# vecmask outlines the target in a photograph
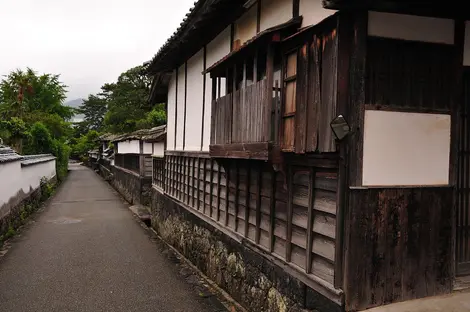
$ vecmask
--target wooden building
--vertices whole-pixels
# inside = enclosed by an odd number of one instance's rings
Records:
[[[431,1],[277,0],[199,0],[179,28],[148,64],[147,71],[154,79],[151,101],[167,103],[168,125],[164,164],[153,169],[160,178],[153,197],[154,226],[161,235],[244,306],[253,311],[282,311],[289,309],[316,309],[320,311],[354,311],[411,299],[450,293],[459,278],[470,273],[469,193],[468,101],[466,65],[470,65],[470,24],[458,6],[441,8]],[[224,274],[234,260],[236,265],[230,276]]]

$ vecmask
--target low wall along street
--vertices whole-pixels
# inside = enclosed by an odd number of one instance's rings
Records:
[[[23,223],[26,218],[39,207],[40,202],[44,200],[51,195],[53,186],[56,182],[56,159],[51,155],[40,155],[22,156],[15,153],[10,148],[0,147],[0,176],[5,178],[0,179],[0,244],[7,238],[12,235],[17,228]]]

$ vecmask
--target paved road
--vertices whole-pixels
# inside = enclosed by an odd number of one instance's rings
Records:
[[[33,224],[26,228],[19,238],[15,239],[10,250],[0,261],[0,311],[17,312],[80,311],[110,311],[114,312],[125,311],[193,312],[222,311],[221,304],[215,304],[213,299],[202,298],[194,285],[189,284],[178,272],[175,264],[168,260],[151,240],[113,190],[92,171],[77,165],[71,165],[72,169],[70,175],[51,202]]]

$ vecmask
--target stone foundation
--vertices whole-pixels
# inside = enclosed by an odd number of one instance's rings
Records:
[[[151,188],[152,181],[151,177],[142,177],[138,174],[128,170],[115,166],[111,166],[110,172],[111,170],[112,177],[110,180],[111,185],[131,204],[140,204],[150,206],[150,196],[149,192]]]
[[[333,312],[342,311],[342,308],[309,287],[299,280],[290,275],[278,265],[242,241],[241,243],[192,213],[169,197],[152,188],[151,192],[152,226],[164,240],[178,250],[207,276],[216,283],[249,311],[270,311],[274,312],[317,311]]]

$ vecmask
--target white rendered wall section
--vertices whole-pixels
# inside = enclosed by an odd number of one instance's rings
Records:
[[[204,50],[202,49],[187,61],[187,84],[186,118],[185,139],[185,151],[200,151],[201,149],[202,119],[203,110],[204,84],[204,76],[202,73],[204,69]],[[210,101],[210,98],[206,99]]]
[[[168,89],[167,112],[167,150],[171,151],[175,150],[175,126],[176,118],[175,120],[176,96],[176,71],[174,71],[170,80]]]
[[[260,28],[260,31],[263,31],[274,26],[284,23],[288,21],[293,18],[293,0],[261,0]],[[314,1],[316,0],[309,0]]]
[[[334,14],[337,11],[323,8],[322,4],[322,0],[300,0],[299,7],[299,13],[303,18],[301,27],[305,27],[318,24],[319,23],[326,18]]]
[[[451,122],[450,115],[440,114],[408,113],[370,110],[365,110],[364,133],[363,180],[363,186],[410,186],[447,185],[449,181]]]
[[[152,154],[153,150],[153,146],[152,143],[144,142],[143,143],[143,153],[148,155]]]
[[[177,124],[176,135],[176,145],[175,150],[183,150],[183,142],[184,126],[185,104],[184,106],[185,98],[185,64],[182,64],[178,70],[178,74],[177,97],[177,113],[176,120]]]
[[[368,15],[368,35],[372,36],[397,39],[444,44],[454,44],[454,21],[450,19],[418,16],[378,12],[370,11]]]
[[[153,143],[153,151],[152,156],[159,157],[164,157],[164,142],[156,142],[158,143]]]
[[[117,146],[118,154],[140,154],[140,145],[139,140],[131,140],[127,141],[117,142]]]
[[[241,16],[234,24],[234,41],[239,40],[241,45],[248,40],[254,37],[257,33],[257,5],[253,5],[250,9]]]
[[[35,164],[29,166],[21,167],[21,161],[8,162],[0,164],[0,177],[4,177],[0,179],[0,217],[5,215],[10,211],[1,210],[2,206],[7,203],[13,198],[17,196],[22,192],[25,195],[38,188],[43,177],[49,179],[55,176],[56,174],[55,160],[51,160],[46,162]]]

